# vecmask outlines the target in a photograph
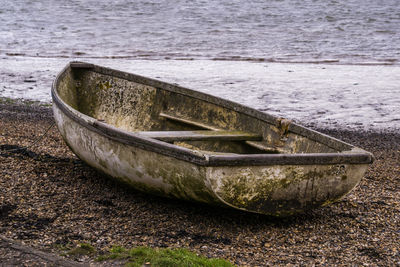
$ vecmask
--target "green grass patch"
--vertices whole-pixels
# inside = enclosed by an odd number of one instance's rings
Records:
[[[14,104],[18,101],[17,100],[9,98],[4,97],[0,97],[0,104]]]
[[[53,104],[39,101],[22,99],[16,99],[5,97],[0,97],[0,104],[11,105],[16,105],[14,104],[29,106],[49,107],[53,106],[51,105]]]
[[[147,247],[139,247],[131,249],[126,249],[119,246],[114,246],[108,255],[104,255],[97,258],[98,261],[101,261],[114,259],[125,260],[127,261],[125,266],[130,267],[140,267],[146,263],[150,263],[152,267],[174,267],[178,266],[187,267],[191,266],[218,267],[233,267],[234,265],[224,259],[216,258],[212,258],[210,259],[203,256],[200,256],[186,249],[173,249],[165,248],[155,249]]]
[[[76,247],[70,250],[66,253],[67,255],[76,256],[87,255],[94,254],[96,250],[95,249],[93,246],[87,243],[81,243]]]

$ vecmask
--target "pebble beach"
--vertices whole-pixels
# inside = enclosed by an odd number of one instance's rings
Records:
[[[40,266],[53,264],[58,255],[65,255],[58,265],[79,264],[97,266],[120,265],[124,262],[95,262],[96,257],[105,253],[114,245],[129,247],[143,246],[158,247],[185,247],[203,256],[223,258],[238,266],[299,265],[344,265],[391,266],[400,265],[400,247],[398,241],[400,236],[400,135],[395,132],[352,131],[340,130],[319,130],[372,152],[376,158],[359,185],[341,201],[297,216],[282,219],[207,206],[200,204],[146,195],[114,182],[86,165],[74,156],[65,144],[54,125],[51,108],[24,101],[13,101],[3,98],[0,105],[0,237],[0,256],[4,266]],[[48,257],[42,257],[33,262],[23,256],[36,255],[13,250],[11,245],[4,249],[4,240],[12,240],[32,249],[47,253]],[[82,243],[92,244],[96,251],[94,255],[77,257],[65,254],[65,250],[75,247]],[[32,146],[33,141],[42,136],[47,131],[46,135]]]
[[[0,266],[124,266],[126,259],[97,261],[97,257],[107,255],[112,247],[186,248],[201,256],[226,259],[236,266],[400,266],[400,27],[400,6],[396,0],[367,1],[345,0],[289,0],[269,1],[193,0],[165,1],[161,0],[63,1],[0,0],[0,152]],[[282,117],[345,141],[373,153],[375,158],[359,185],[340,202],[291,217],[277,218],[147,195],[115,182],[87,166],[69,150],[55,126],[52,114],[50,88],[57,74],[71,61],[83,61],[137,74],[175,84],[236,102],[276,116]],[[84,254],[71,253],[84,244],[91,252]]]

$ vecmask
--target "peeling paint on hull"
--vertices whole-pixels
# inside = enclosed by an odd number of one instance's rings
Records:
[[[336,201],[352,190],[361,179],[372,158],[371,154],[340,141],[290,123],[282,120],[224,100],[139,76],[131,75],[84,63],[71,63],[57,78],[52,87],[54,117],[61,134],[68,145],[77,156],[91,166],[144,192],[165,196],[229,207],[252,212],[280,216],[286,216]],[[262,136],[262,141],[253,142],[239,141],[219,142],[202,141],[168,143],[141,136],[140,131],[181,130],[193,130],[203,126],[211,129],[247,131]],[[175,115],[164,116],[158,116],[166,113]],[[271,147],[276,154],[270,154]],[[185,113],[189,106],[193,108]]]
[[[304,165],[300,166],[294,165],[260,166],[228,167],[215,167],[208,170],[213,191],[228,205],[235,208],[260,213],[276,215],[289,215],[307,210],[312,208],[331,203],[338,200],[354,188],[358,183],[362,177],[367,167],[366,163],[365,165]]]
[[[209,203],[218,203],[218,199],[212,191],[206,176],[206,168],[170,157],[148,151],[111,140],[92,131],[75,122],[63,114],[57,106],[53,106],[54,116],[58,127],[67,144],[75,154],[89,165],[106,174],[133,186],[136,189],[146,192],[159,195]]]

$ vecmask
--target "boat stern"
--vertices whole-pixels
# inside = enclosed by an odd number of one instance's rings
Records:
[[[336,164],[332,165],[277,165],[267,166],[209,167],[207,175],[214,192],[222,202],[231,207],[242,210],[276,216],[286,216],[306,211],[306,210],[331,203],[340,199],[352,190],[360,181],[369,165],[367,164]]]

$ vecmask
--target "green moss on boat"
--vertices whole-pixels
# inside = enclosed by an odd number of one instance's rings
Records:
[[[163,82],[82,62],[71,62],[57,77],[52,88],[54,118],[65,141],[78,157],[93,167],[142,191],[160,195],[230,207],[247,211],[272,215],[288,215],[333,202],[341,198],[356,186],[374,157],[370,153],[346,143],[280,118],[219,98]]]

